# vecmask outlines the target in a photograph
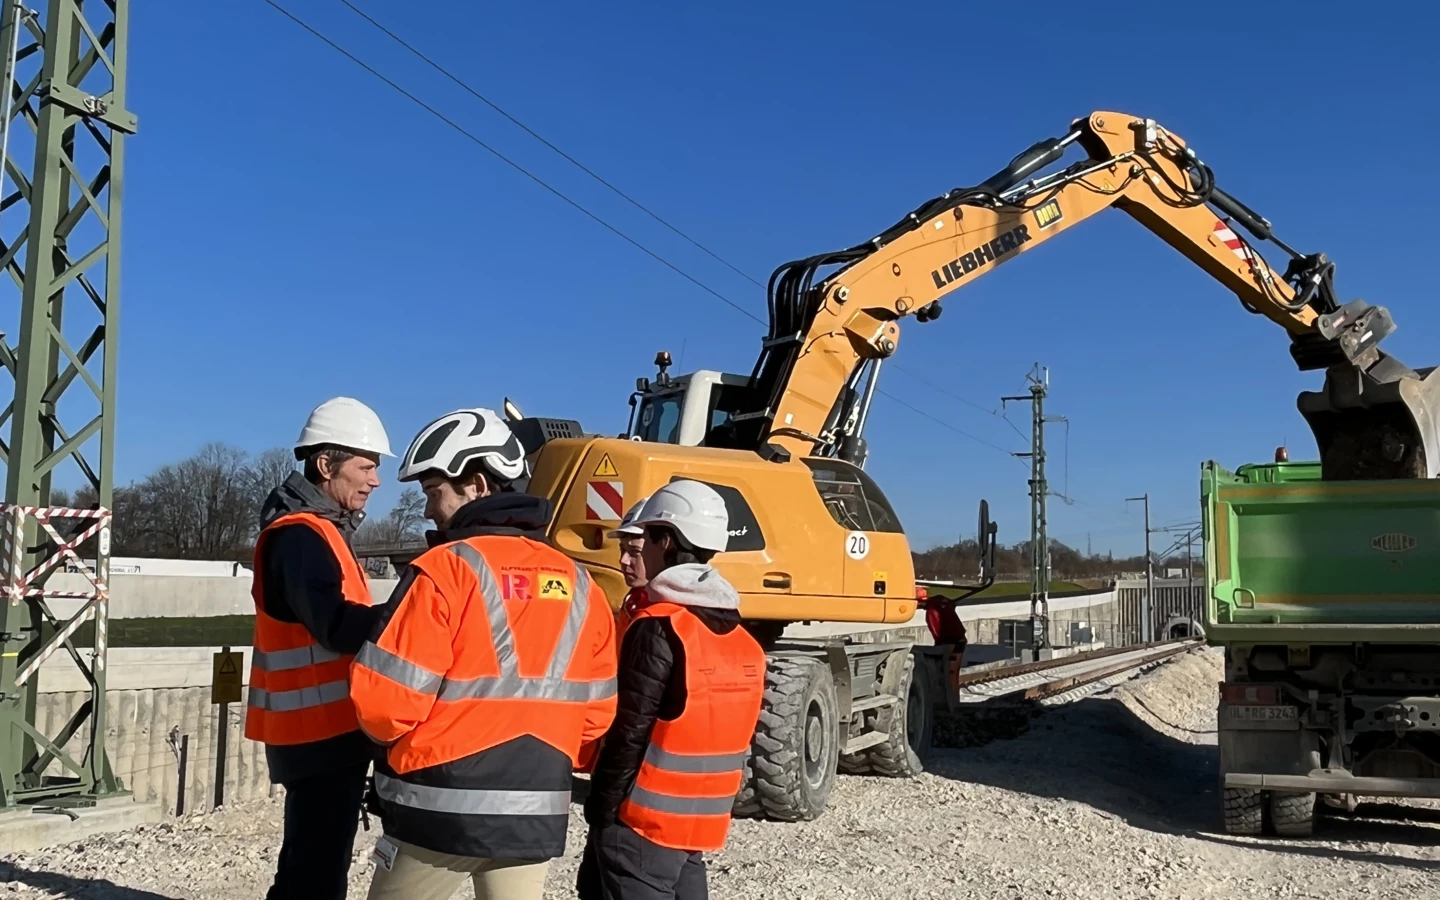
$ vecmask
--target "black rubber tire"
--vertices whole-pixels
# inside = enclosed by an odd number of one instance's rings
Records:
[[[835,783],[840,745],[838,706],[833,679],[827,666],[817,660],[806,658],[771,659],[766,674],[766,690],[753,745],[751,761],[757,795],[767,817],[781,821],[809,821],[821,816]]]
[[[840,753],[837,768],[840,774],[856,776],[862,776],[872,774],[870,759],[867,750],[856,753]]]
[[[1291,793],[1271,792],[1269,798],[1269,806],[1271,823],[1277,835],[1289,837],[1308,837],[1314,833],[1316,805],[1316,793]]]
[[[1264,797],[1261,790],[1225,788],[1223,794],[1224,825],[1226,833],[1240,835],[1258,835],[1262,833],[1264,813]]]
[[[763,811],[755,784],[753,764],[754,747],[752,743],[751,756],[746,759],[742,769],[742,782],[732,807],[732,816],[738,818],[758,818],[762,816]]]
[[[906,653],[903,658],[904,671],[896,690],[902,701],[889,707],[877,710],[876,722],[877,730],[886,730],[891,737],[887,742],[867,750],[870,767],[875,774],[887,777],[910,778],[924,773],[924,759],[928,754],[933,734],[934,719],[929,683],[925,677],[916,678],[916,660],[913,654]]]

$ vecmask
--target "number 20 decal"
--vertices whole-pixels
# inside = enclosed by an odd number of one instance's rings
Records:
[[[849,557],[856,560],[863,560],[868,554],[869,547],[867,534],[860,532],[850,532],[846,540],[846,552]]]

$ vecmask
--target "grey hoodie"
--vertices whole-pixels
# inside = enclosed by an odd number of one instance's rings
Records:
[[[650,602],[666,601],[689,607],[723,610],[737,610],[739,605],[738,592],[712,567],[705,564],[679,564],[666,569],[649,582],[646,588]]]
[[[285,481],[270,492],[263,504],[260,515],[260,524],[262,529],[281,516],[303,511],[313,513],[334,523],[349,543],[365,516],[364,510],[346,511],[304,478],[301,472],[295,471],[288,476]]]

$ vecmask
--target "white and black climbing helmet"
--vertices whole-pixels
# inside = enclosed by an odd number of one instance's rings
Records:
[[[482,462],[486,475],[504,483],[513,481],[525,473],[525,452],[520,442],[507,424],[492,409],[472,408],[450,412],[427,425],[414,439],[401,460],[398,480],[402,482],[416,481],[428,474],[442,474],[450,478],[459,478],[478,461]]]

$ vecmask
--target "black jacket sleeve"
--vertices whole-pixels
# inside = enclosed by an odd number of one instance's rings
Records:
[[[278,620],[303,624],[320,645],[334,653],[355,654],[370,634],[385,606],[364,607],[345,602],[341,591],[342,575],[339,563],[323,538],[307,525],[295,524],[279,527],[267,537],[262,552],[264,603],[267,614]]]
[[[657,718],[675,719],[683,709],[683,647],[665,619],[643,618],[635,621],[627,630],[622,643],[617,684],[618,691],[616,716],[603,741],[591,778],[591,789],[585,804],[585,819],[591,826],[604,825],[614,821],[620,805],[634,784]]]

